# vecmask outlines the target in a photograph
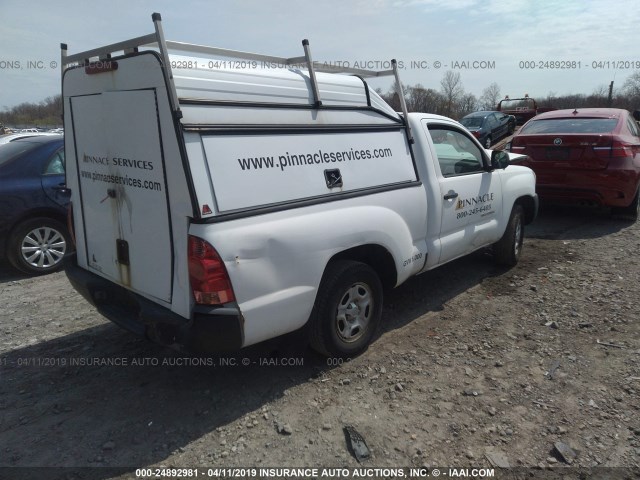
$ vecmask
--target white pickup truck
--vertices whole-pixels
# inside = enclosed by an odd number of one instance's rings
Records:
[[[312,347],[329,356],[353,356],[368,347],[380,322],[384,287],[397,287],[409,278],[481,248],[492,246],[497,262],[514,266],[522,249],[524,226],[535,218],[538,206],[533,171],[509,163],[509,153],[485,150],[459,123],[438,115],[394,112],[368,85],[363,77],[393,74],[400,86],[396,68],[383,72],[350,70],[351,75],[322,72],[333,68],[312,61],[308,43],[303,41],[304,57],[278,58],[164,40],[159,13],[153,15],[155,33],[69,56],[62,44],[64,118],[67,185],[72,191],[70,218],[77,251],[65,259],[65,270],[74,287],[105,316],[121,326],[164,345],[196,351],[238,349],[306,326]]]

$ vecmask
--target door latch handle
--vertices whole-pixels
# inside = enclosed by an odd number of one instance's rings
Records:
[[[112,198],[116,198],[116,190],[114,189],[108,189],[107,192],[107,196],[99,202],[101,203],[105,202],[107,199]]]
[[[444,197],[445,200],[450,200],[454,199],[458,197],[458,193],[454,192],[450,192],[452,193],[447,193]]]

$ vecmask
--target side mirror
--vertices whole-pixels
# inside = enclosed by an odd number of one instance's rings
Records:
[[[491,167],[494,169],[504,169],[508,166],[510,162],[508,153],[504,151],[500,151],[494,150],[491,155]]]
[[[633,116],[636,121],[640,121],[640,110],[636,110],[633,112]]]

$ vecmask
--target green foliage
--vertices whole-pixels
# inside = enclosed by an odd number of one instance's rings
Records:
[[[49,97],[38,103],[23,103],[13,107],[0,113],[0,123],[9,126],[19,127],[24,126],[45,126],[49,127],[62,125],[62,103],[60,94],[53,97]]]

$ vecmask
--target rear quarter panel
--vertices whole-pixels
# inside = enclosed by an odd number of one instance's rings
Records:
[[[329,260],[338,253],[356,246],[372,244],[381,246],[392,254],[398,275],[398,284],[419,271],[423,264],[405,261],[420,253],[426,253],[424,245],[426,200],[421,187],[417,186],[388,192],[301,208],[212,224],[192,224],[190,233],[206,240],[214,246],[223,259],[231,279],[239,306],[245,321],[245,346],[301,328],[309,318],[323,273]]]

